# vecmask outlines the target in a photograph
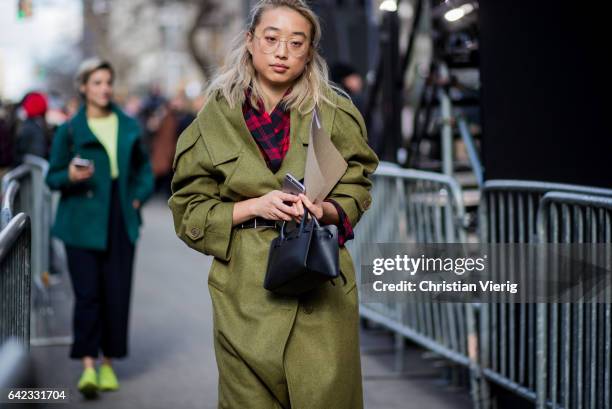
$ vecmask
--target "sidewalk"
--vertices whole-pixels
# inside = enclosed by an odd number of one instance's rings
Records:
[[[116,362],[115,366],[122,388],[119,392],[102,394],[98,400],[85,402],[74,388],[81,370],[79,362],[68,359],[68,346],[32,347],[31,351],[36,365],[39,387],[67,386],[72,389],[73,404],[49,405],[43,407],[63,409],[73,408],[154,409],[216,409],[217,373],[212,342],[212,326],[211,303],[206,284],[206,275],[211,259],[188,248],[175,236],[171,215],[163,200],[157,199],[147,204],[144,210],[144,225],[137,252],[130,326],[130,354],[127,359]],[[454,408],[467,409],[472,407],[467,390],[445,386],[432,362],[423,360],[421,350],[411,349],[407,350],[407,372],[400,378],[393,374],[392,336],[382,330],[362,330],[362,362],[366,409]],[[60,308],[61,314],[55,320],[63,320],[64,329],[70,328],[69,308]],[[60,294],[55,298],[63,298],[70,293],[69,286],[52,290]]]

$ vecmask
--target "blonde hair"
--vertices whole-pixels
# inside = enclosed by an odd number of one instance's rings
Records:
[[[325,87],[329,87],[344,94],[339,88],[331,83],[328,76],[328,65],[319,53],[318,48],[321,37],[321,27],[318,18],[304,0],[261,0],[251,9],[246,30],[241,31],[232,42],[232,50],[228,55],[226,61],[211,81],[204,93],[206,102],[213,98],[217,93],[223,96],[232,109],[236,104],[242,104],[245,98],[244,90],[250,87],[251,91],[250,100],[253,106],[257,106],[257,101],[263,98],[263,92],[256,78],[252,57],[247,48],[245,38],[247,33],[253,34],[261,19],[262,14],[268,10],[283,7],[289,8],[299,13],[311,23],[310,61],[306,63],[304,71],[294,82],[291,92],[279,102],[287,109],[295,108],[302,114],[306,114],[322,101],[335,105],[323,92]]]

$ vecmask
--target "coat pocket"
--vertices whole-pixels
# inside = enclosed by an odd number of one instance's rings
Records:
[[[344,276],[344,280],[345,282],[343,286],[343,290],[345,294],[347,294],[354,290],[356,287],[356,282],[355,278],[354,273],[353,271],[349,271],[347,275],[344,271],[341,271],[341,275]]]
[[[235,266],[234,258],[233,256],[236,246],[239,245],[239,235],[232,235],[234,239],[230,242],[229,261],[221,260],[217,258],[213,258],[212,264],[208,274],[208,284],[213,287],[222,292],[226,291],[230,276],[235,275],[231,273]]]
[[[354,280],[351,285],[347,284],[345,292],[345,294],[349,294],[350,293],[354,290],[356,289],[356,283]]]
[[[207,281],[208,285],[213,287],[218,290],[222,292],[224,291],[225,283],[227,279],[227,275],[225,271],[221,271],[227,269],[226,265],[214,258],[212,264],[208,273],[208,279]]]
[[[347,249],[341,247],[339,256],[340,272],[343,278],[343,290],[346,295],[356,288],[356,276],[352,259]]]

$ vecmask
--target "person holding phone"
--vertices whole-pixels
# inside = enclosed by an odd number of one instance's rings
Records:
[[[318,18],[303,0],[261,0],[252,8],[246,29],[235,41],[226,62],[205,92],[206,104],[196,119],[179,137],[173,166],[172,195],[168,202],[173,214],[176,233],[191,248],[214,257],[208,276],[208,287],[213,303],[214,345],[219,375],[219,409],[260,408],[358,409],[363,407],[359,344],[359,317],[354,265],[343,243],[354,235],[352,230],[371,203],[369,175],[377,168],[378,159],[367,143],[366,129],[362,116],[349,99],[328,82],[327,64],[317,50],[322,35]],[[277,221],[293,221],[303,215],[304,206],[323,224],[338,224],[341,244],[339,261],[342,278],[334,285],[330,282],[301,297],[278,296],[263,288],[270,242],[278,236]],[[283,180],[288,172],[298,180],[304,177],[311,123],[315,106],[319,109],[323,126],[348,164],[348,169],[325,200],[313,203],[303,194],[296,195],[282,191]]]
[[[110,63],[95,58],[82,62],[77,75],[77,87],[83,99],[83,105],[74,117],[58,129],[52,144],[49,167],[46,182],[50,188],[62,193],[51,234],[64,241],[75,298],[73,325],[73,342],[70,352],[70,358],[82,360],[84,369],[77,386],[87,398],[95,396],[98,390],[118,390],[119,384],[112,366],[112,359],[126,357],[128,350],[128,321],[134,253],[141,223],[140,208],[153,192],[153,177],[148,157],[140,142],[141,133],[137,121],[127,116],[112,102],[114,71]],[[95,369],[95,361],[101,352],[103,358],[98,374]]]

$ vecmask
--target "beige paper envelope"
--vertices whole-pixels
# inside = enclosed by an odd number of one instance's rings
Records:
[[[307,197],[312,201],[319,200],[324,200],[344,174],[348,166],[347,163],[332,142],[330,137],[323,128],[316,110],[314,110],[311,126],[310,140],[307,153],[305,173],[305,184]]]

